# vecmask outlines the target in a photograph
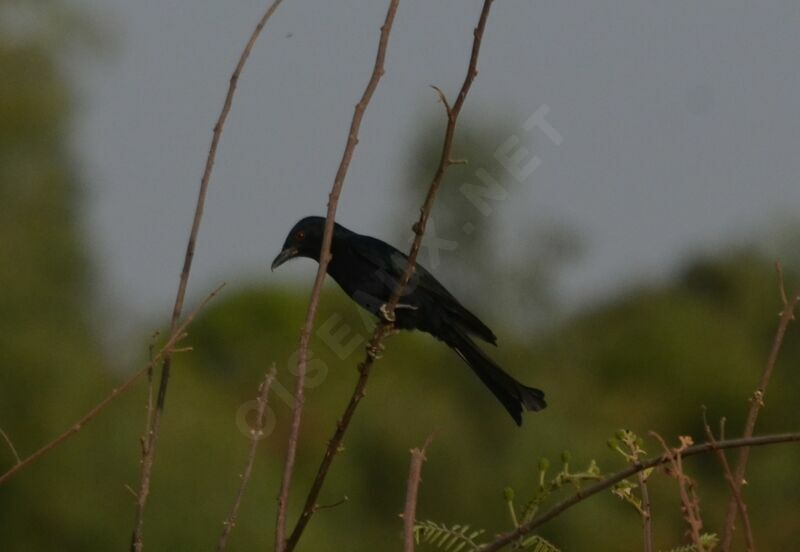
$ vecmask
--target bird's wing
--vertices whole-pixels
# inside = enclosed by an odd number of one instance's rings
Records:
[[[497,339],[494,333],[476,316],[468,310],[424,267],[417,263],[415,273],[408,287],[416,288],[426,292],[435,298],[440,305],[467,331],[496,346]],[[408,260],[408,256],[387,243],[369,236],[357,235],[350,239],[353,251],[374,266],[386,277],[385,285],[390,288],[394,288],[402,275]]]

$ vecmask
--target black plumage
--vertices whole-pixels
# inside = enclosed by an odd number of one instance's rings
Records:
[[[446,343],[466,362],[503,405],[518,425],[521,425],[523,410],[539,411],[546,406],[542,390],[523,385],[501,369],[472,340],[471,335],[495,345],[497,340],[493,332],[473,314],[460,304],[458,300],[423,267],[417,263],[413,277],[404,291],[395,313],[395,326],[400,329],[424,331]],[[382,316],[381,307],[387,303],[399,280],[406,265],[407,256],[392,246],[378,239],[353,232],[337,223],[334,228],[331,249],[332,257],[326,271],[354,301],[376,316]],[[306,257],[319,261],[325,219],[321,217],[307,217],[298,222],[288,234],[281,252],[272,263],[273,270],[291,258]]]

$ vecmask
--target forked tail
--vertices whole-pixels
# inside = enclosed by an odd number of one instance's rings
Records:
[[[504,371],[496,364],[466,335],[457,328],[451,328],[445,340],[465,361],[501,403],[519,426],[522,422],[522,410],[539,411],[546,407],[544,392],[539,389],[526,386],[515,379]]]

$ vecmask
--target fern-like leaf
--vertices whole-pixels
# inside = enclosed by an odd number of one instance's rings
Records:
[[[431,521],[416,522],[414,527],[415,539],[418,544],[422,543],[429,544],[437,548],[446,552],[478,552],[482,544],[475,540],[485,531],[481,530],[472,530],[469,525],[458,525],[448,526],[443,523],[438,523]]]
[[[703,552],[712,552],[719,543],[719,538],[717,534],[713,533],[705,533],[700,536],[700,543]],[[699,552],[694,544],[681,546],[671,549],[666,552]]]
[[[521,543],[521,549],[527,552],[561,552],[558,548],[545,539],[537,535],[533,535],[524,539]]]
[[[447,552],[479,552],[485,543],[476,541],[485,531],[481,529],[476,530],[467,525],[457,525],[449,526],[443,523],[428,520],[415,523],[414,528],[415,540],[417,544],[426,544]],[[514,548],[526,552],[561,552],[558,548],[543,538],[537,535],[531,535],[517,542]]]

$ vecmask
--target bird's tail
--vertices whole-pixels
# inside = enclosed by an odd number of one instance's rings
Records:
[[[499,400],[518,425],[522,423],[522,410],[539,411],[546,407],[544,392],[539,389],[526,386],[519,382],[504,371],[488,357],[470,338],[457,328],[451,328],[445,340],[465,361],[472,369],[484,384]]]

